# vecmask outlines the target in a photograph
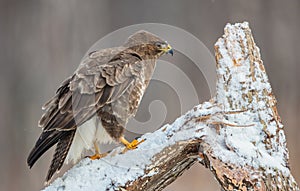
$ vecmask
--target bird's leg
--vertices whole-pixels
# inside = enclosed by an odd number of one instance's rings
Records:
[[[93,156],[89,156],[90,159],[93,160],[102,158],[108,155],[106,154],[108,153],[105,153],[101,154],[100,149],[97,143],[95,142],[94,141],[95,154]]]
[[[127,150],[132,150],[137,148],[138,145],[145,141],[145,139],[144,139],[140,141],[139,141],[135,139],[130,143],[131,142],[129,142],[122,136],[123,137],[119,138],[119,141],[123,143],[126,147],[123,151],[124,154]]]

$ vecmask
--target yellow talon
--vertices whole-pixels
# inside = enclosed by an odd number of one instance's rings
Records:
[[[136,139],[131,142],[131,143],[127,141],[124,137],[121,137],[120,139],[120,143],[121,141],[126,147],[123,151],[122,153],[124,153],[128,150],[132,150],[137,148],[138,145],[145,141],[145,139],[144,139],[140,141],[136,140]]]
[[[92,160],[94,160],[102,158],[108,155],[106,154],[108,153],[104,153],[102,154],[97,153],[92,156],[87,156]]]
[[[135,139],[136,140],[134,140],[130,143],[127,145],[126,146],[127,149],[136,149],[138,145],[145,141],[144,139],[140,141],[139,141]]]
[[[88,157],[92,160],[99,159],[104,157],[107,156],[108,153],[102,153],[101,155],[99,147],[96,143],[94,143],[95,153],[93,156],[86,156]]]

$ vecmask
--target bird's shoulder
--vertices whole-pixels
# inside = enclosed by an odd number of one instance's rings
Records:
[[[105,85],[114,86],[121,84],[131,78],[139,76],[142,68],[142,64],[143,60],[140,55],[136,52],[127,48],[120,47],[116,48],[112,48],[91,52],[88,57],[86,57],[78,67],[69,83],[70,83],[70,90],[73,91],[79,87],[82,93],[94,92],[98,88],[102,89]],[[83,87],[91,89],[86,91],[80,88]]]

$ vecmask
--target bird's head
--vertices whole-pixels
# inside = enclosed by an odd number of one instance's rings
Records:
[[[164,54],[169,54],[173,55],[173,50],[171,46],[165,41],[161,39],[155,35],[149,32],[145,31],[138,31],[138,32],[129,37],[124,46],[132,49],[146,58],[155,59],[163,55]]]
[[[167,54],[171,54],[173,57],[173,50],[171,46],[165,41],[156,41],[158,42],[154,42],[152,46],[154,46],[155,51],[160,55]]]

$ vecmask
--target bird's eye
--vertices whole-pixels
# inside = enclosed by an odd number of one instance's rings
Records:
[[[162,48],[162,44],[160,42],[156,42],[155,45],[157,48],[161,49]]]

